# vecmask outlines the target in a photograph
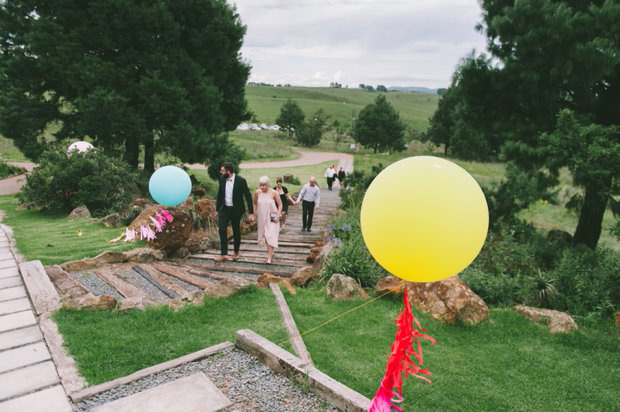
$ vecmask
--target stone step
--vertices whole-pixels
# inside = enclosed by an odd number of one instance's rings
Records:
[[[0,280],[0,289],[3,289],[12,287],[21,286],[22,284],[21,277],[17,276],[11,276],[13,277],[9,277],[1,279]]]
[[[285,244],[279,243],[279,251],[291,254],[297,254],[305,256],[309,253],[312,245],[307,245],[303,247],[290,246]],[[240,250],[241,253],[248,251],[258,251],[263,252],[265,251],[265,247],[254,242],[255,243],[242,243]],[[228,248],[230,252],[234,249],[232,244]],[[219,253],[219,248],[217,249],[209,249],[212,250],[217,250],[217,253]]]
[[[19,272],[17,268],[18,267],[10,267],[12,268],[0,269],[0,279],[8,277],[20,276]]]
[[[23,367],[51,359],[50,354],[44,342],[39,342],[0,352],[0,374],[10,370]]]
[[[263,264],[251,264],[252,266],[243,265],[238,262],[216,263],[209,263],[212,262],[203,260],[204,263],[200,264],[200,268],[203,270],[218,272],[232,272],[253,274],[260,275],[268,273],[284,277],[291,277],[292,275],[299,267],[290,267],[287,269],[283,266]]]
[[[0,374],[0,401],[10,398],[26,394],[58,383],[59,379],[54,365],[52,361],[45,361],[45,362],[23,368]]]
[[[116,400],[92,409],[91,412],[133,412],[138,411],[161,412],[186,412],[191,411],[212,412],[219,411],[232,405],[232,402],[200,371],[199,373],[154,387],[127,397]]]
[[[72,408],[70,403],[67,398],[62,386],[58,385],[36,392],[5,401],[0,403],[0,412],[22,411],[33,412],[71,412]]]
[[[275,266],[306,266],[305,259],[290,259],[280,256],[276,251],[271,264]],[[248,263],[253,263],[260,264],[265,263],[266,259],[266,252],[261,254],[257,254],[254,256],[250,256],[246,254],[242,254],[237,262]],[[194,259],[203,259],[212,261],[221,256],[218,254],[198,254],[190,256]]]
[[[310,247],[308,248],[314,247],[314,241],[305,241],[301,242],[297,241],[291,241],[283,240],[278,242],[280,247],[284,247],[288,246],[295,247]],[[257,243],[257,239],[251,240],[247,238],[246,238],[241,240],[242,245],[243,244],[252,244],[256,245]]]
[[[31,308],[28,298],[22,298],[1,302],[0,303],[0,315],[3,315],[30,310]]]
[[[47,274],[41,262],[37,260],[22,263],[18,266],[27,287],[36,312],[39,315],[46,312],[51,312],[60,308],[60,298],[57,292]]]
[[[291,252],[284,248],[279,248],[275,250],[279,256],[285,259],[294,260],[304,261],[307,256],[310,252],[309,248],[303,252]],[[266,256],[266,251],[264,247],[262,249],[246,250],[241,249],[239,254],[243,257],[262,257]],[[204,254],[215,255],[219,256],[221,252],[217,249],[210,249],[206,251],[205,250]]]
[[[0,289],[0,302],[15,299],[27,297],[26,289],[22,286],[14,287]]]
[[[11,331],[0,333],[0,351],[40,341],[44,338],[43,337],[37,325]]]
[[[3,332],[28,326],[36,325],[37,323],[33,313],[30,309],[29,311],[19,312],[17,313],[0,316],[0,332]]]

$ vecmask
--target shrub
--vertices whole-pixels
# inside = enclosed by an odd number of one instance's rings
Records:
[[[13,166],[8,164],[5,160],[0,158],[0,179],[2,179],[12,175],[17,174],[21,172],[21,168]]]
[[[102,216],[113,211],[120,211],[126,208],[137,190],[138,175],[131,171],[129,167],[124,161],[107,156],[99,150],[92,150],[84,154],[77,153],[67,156],[64,145],[58,144],[42,154],[39,164],[27,178],[27,182],[18,195],[19,202],[29,208],[56,210],[67,212],[80,205],[86,205],[94,216]]]
[[[478,269],[470,267],[463,272],[460,276],[463,281],[488,304],[502,306],[511,306],[515,304],[524,302],[527,298],[529,293],[528,283],[526,277],[515,277],[504,275],[494,275],[486,273]]]

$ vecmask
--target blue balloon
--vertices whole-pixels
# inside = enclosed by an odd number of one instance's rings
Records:
[[[179,167],[173,166],[167,166],[157,169],[149,180],[149,191],[154,200],[158,203],[165,206],[177,206],[185,201],[191,192],[192,187],[191,180],[187,173]]]

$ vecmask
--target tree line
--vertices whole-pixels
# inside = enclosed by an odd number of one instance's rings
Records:
[[[486,35],[489,55],[473,53],[464,58],[453,75],[450,87],[443,92],[426,137],[436,144],[444,145],[446,154],[464,159],[479,160],[499,159],[508,161],[507,180],[488,196],[494,205],[492,220],[509,219],[538,198],[554,200],[553,188],[558,185],[560,169],[566,168],[570,171],[574,184],[584,190],[566,204],[578,211],[579,217],[573,242],[595,248],[600,238],[604,213],[609,206],[616,215],[620,212],[620,126],[620,2],[608,0],[582,2],[562,0],[485,0],[481,3],[484,19],[476,28]]]

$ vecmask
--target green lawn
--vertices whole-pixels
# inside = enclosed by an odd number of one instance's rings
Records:
[[[235,131],[230,133],[230,138],[232,142],[245,149],[246,153],[245,161],[262,161],[289,160],[299,158],[300,154],[292,149],[293,140],[287,138],[284,133],[271,131]]]
[[[619,331],[611,326],[581,326],[580,331],[569,335],[551,335],[544,326],[532,324],[510,309],[495,309],[488,320],[476,326],[447,325],[417,314],[422,324],[437,341],[437,345],[424,344],[425,366],[433,372],[431,385],[412,378],[404,385],[405,410],[457,410],[486,411],[505,410],[544,411],[614,410],[620,381]],[[207,300],[203,306],[188,307],[176,313],[164,307],[123,313],[61,310],[55,317],[68,348],[89,384],[95,384],[131,373],[139,369],[234,338],[234,331],[247,327],[277,343],[287,338],[271,291],[253,287],[223,300]],[[371,304],[305,336],[304,340],[318,368],[368,397],[372,397],[380,382],[395,331],[394,320],[401,305],[400,300],[387,297]],[[322,285],[298,290],[296,297],[284,292],[300,331],[304,331],[357,305],[362,301],[334,301],[327,298]]]
[[[282,105],[288,98],[296,100],[307,116],[319,109],[323,109],[330,117],[344,123],[351,124],[354,113],[359,113],[365,106],[373,101],[379,93],[372,93],[356,89],[341,89],[298,87],[282,88],[258,86],[246,87],[246,97],[250,108],[261,122],[273,124],[278,116]],[[391,92],[386,94],[388,100],[399,111],[401,118],[406,124],[419,131],[424,131],[428,126],[428,121],[437,107],[438,96],[433,94],[415,93],[401,93]]]
[[[100,253],[107,250],[124,251],[143,245],[142,241],[129,243],[121,242],[111,244],[107,242],[121,234],[121,229],[106,228],[99,224],[97,220],[69,220],[66,215],[58,215],[41,213],[31,210],[25,210],[19,209],[15,196],[11,195],[0,196],[0,209],[4,215],[2,222],[12,228],[19,252],[28,260],[40,260],[45,264],[57,264],[72,260],[95,256]],[[82,232],[82,236],[78,236],[78,230]]]
[[[13,143],[13,141],[0,135],[0,157],[6,161],[29,161],[22,153]]]

